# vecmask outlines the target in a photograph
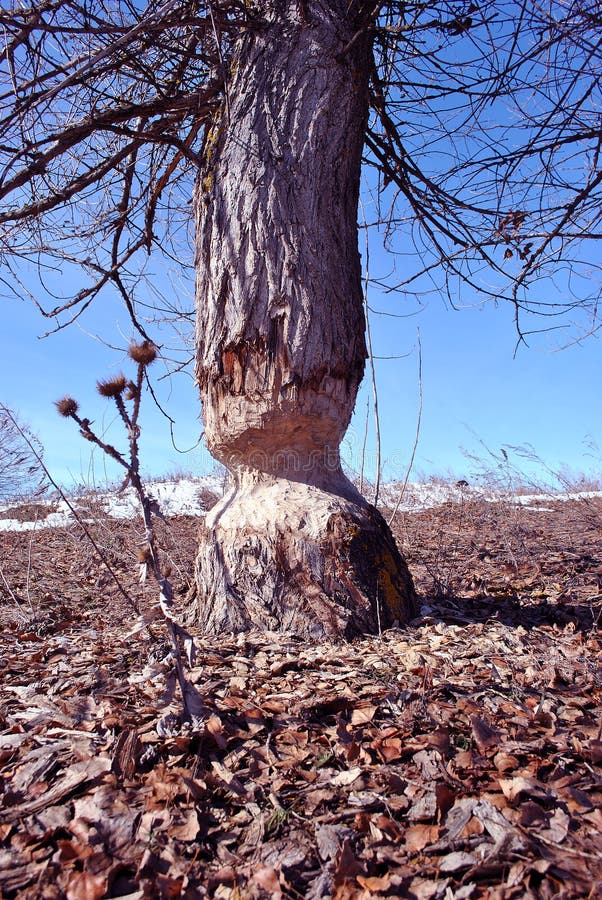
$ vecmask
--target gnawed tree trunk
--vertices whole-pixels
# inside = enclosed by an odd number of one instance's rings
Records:
[[[229,83],[228,101],[206,139],[206,170],[199,182],[196,200],[197,250],[197,367],[208,448],[232,473],[232,488],[210,513],[202,530],[196,566],[196,619],[208,633],[257,628],[284,629],[305,637],[348,637],[406,621],[413,613],[412,582],[384,519],[361,496],[341,471],[339,447],[351,417],[366,358],[360,262],[357,246],[357,211],[362,146],[367,114],[367,83],[371,49],[362,37],[341,55],[355,33],[348,16],[349,0],[269,1],[264,27],[243,37]]]

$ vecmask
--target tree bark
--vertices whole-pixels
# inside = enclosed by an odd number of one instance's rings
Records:
[[[347,0],[276,0],[266,3],[263,27],[242,36],[229,81],[228,100],[206,138],[204,168],[195,196],[197,292],[197,368],[208,449],[232,472],[232,488],[209,514],[203,527],[196,567],[196,619],[208,633],[252,628],[286,629],[303,637],[347,637],[404,622],[413,614],[413,584],[383,518],[364,500],[341,470],[339,446],[350,421],[366,358],[360,260],[357,244],[357,214],[362,146],[368,108],[367,89],[371,50],[367,37],[356,38]]]

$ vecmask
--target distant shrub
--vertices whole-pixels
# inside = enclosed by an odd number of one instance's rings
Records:
[[[46,479],[42,464],[43,448],[39,438],[24,424],[18,419],[17,415],[0,402],[0,503],[6,503],[16,501],[26,498],[31,499],[40,495],[47,487]]]
[[[198,499],[204,510],[209,510],[217,503],[220,498],[220,495],[214,491],[205,487],[201,487],[197,494]]]

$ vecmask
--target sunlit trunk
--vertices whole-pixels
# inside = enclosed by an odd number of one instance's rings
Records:
[[[319,0],[300,3],[268,2],[264,28],[243,36],[229,82],[228,101],[207,136],[203,174],[195,198],[197,233],[197,368],[208,448],[232,472],[232,488],[208,516],[202,531],[196,567],[196,618],[207,632],[254,628],[285,629],[305,637],[347,637],[406,621],[413,613],[411,580],[383,518],[362,497],[342,472],[339,448],[352,414],[366,356],[356,221],[363,135],[366,122],[370,48],[365,38],[356,41],[344,56],[339,56],[354,35],[353,23],[347,21],[348,0]]]

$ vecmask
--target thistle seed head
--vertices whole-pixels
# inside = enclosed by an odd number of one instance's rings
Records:
[[[131,381],[129,381],[126,387],[125,399],[129,401],[136,399],[138,395],[138,391],[137,387],[135,383]]]
[[[129,355],[132,360],[140,365],[147,366],[151,364],[157,357],[157,347],[150,340],[146,340],[140,343],[131,342],[129,349]]]
[[[112,379],[97,381],[97,390],[100,395],[107,398],[119,396],[125,389],[127,385],[127,381],[124,375],[120,374]]]
[[[60,415],[67,418],[76,414],[78,410],[78,404],[71,396],[66,396],[54,403]]]

